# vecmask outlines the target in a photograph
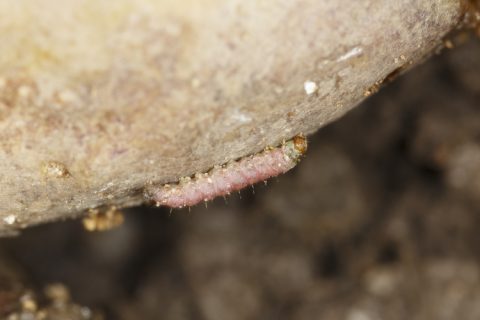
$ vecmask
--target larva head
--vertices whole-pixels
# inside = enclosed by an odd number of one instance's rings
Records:
[[[307,140],[305,136],[301,134],[296,136],[293,139],[294,146],[296,150],[300,155],[304,155],[306,153],[307,149]]]
[[[293,161],[298,162],[302,156],[306,153],[307,149],[307,142],[306,138],[302,135],[297,135],[292,139],[286,142],[285,143],[283,147],[286,155]]]

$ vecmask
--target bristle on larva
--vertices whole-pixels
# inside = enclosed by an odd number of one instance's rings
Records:
[[[288,141],[276,148],[271,148],[255,155],[243,158],[239,160],[220,167],[215,167],[207,173],[197,174],[192,177],[181,178],[177,184],[170,184],[158,186],[150,186],[145,193],[147,200],[152,201],[158,206],[165,206],[173,208],[179,208],[196,205],[200,202],[211,200],[219,196],[224,196],[248,186],[268,179],[286,172],[294,167],[305,153],[307,148],[307,142],[305,136],[299,135]]]

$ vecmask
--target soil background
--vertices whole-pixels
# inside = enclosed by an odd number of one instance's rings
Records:
[[[188,319],[211,320],[262,319],[339,319],[354,320],[399,319],[480,319],[480,313],[480,57],[480,42],[474,38],[454,50],[446,51],[394,81],[349,114],[310,137],[310,148],[304,160],[290,173],[227,198],[208,203],[208,208],[201,206],[171,212],[167,209],[143,207],[126,210],[125,224],[111,231],[96,234],[84,231],[79,220],[53,223],[26,230],[18,237],[1,239],[0,303],[30,288],[40,293],[49,283],[61,283],[68,287],[73,300],[97,311],[107,319]],[[89,319],[91,315],[84,312],[80,319]]]

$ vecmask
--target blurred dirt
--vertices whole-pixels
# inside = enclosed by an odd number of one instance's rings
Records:
[[[27,230],[21,237],[0,240],[1,262],[15,262],[26,276],[0,292],[0,301],[15,301],[19,282],[38,292],[48,284],[61,282],[67,286],[74,301],[102,311],[107,319],[199,319],[203,320],[268,319],[335,319],[358,320],[395,319],[480,319],[480,254],[478,250],[480,218],[480,41],[474,40],[434,58],[396,81],[339,121],[325,128],[312,138],[308,155],[293,172],[237,195],[202,206],[174,211],[152,208],[138,208],[127,211],[124,225],[109,232],[91,233],[84,231],[78,221],[51,224]]]

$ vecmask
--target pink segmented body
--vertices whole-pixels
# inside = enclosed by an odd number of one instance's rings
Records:
[[[258,154],[244,158],[220,167],[216,167],[207,173],[198,174],[193,177],[182,178],[178,184],[170,184],[159,186],[153,186],[148,189],[146,193],[147,198],[154,201],[158,207],[161,205],[175,208],[179,208],[187,206],[192,206],[200,202],[211,200],[218,196],[224,196],[248,186],[286,172],[293,168],[299,161],[306,151],[307,145],[306,139],[302,136],[298,136],[286,142],[279,147],[266,150]]]

